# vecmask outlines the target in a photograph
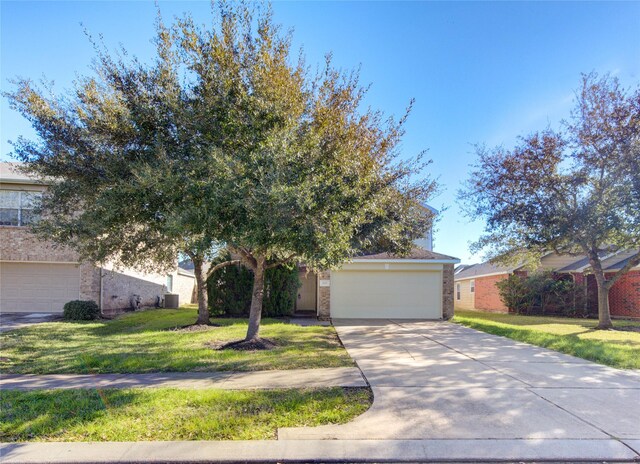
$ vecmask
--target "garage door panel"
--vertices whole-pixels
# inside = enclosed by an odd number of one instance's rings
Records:
[[[68,264],[42,263],[20,263],[2,262],[0,266],[0,312],[62,312],[64,304],[71,300],[79,298],[80,276],[78,265]]]
[[[386,318],[409,319],[441,319],[441,273],[433,271],[391,271],[387,272],[371,271],[349,271],[332,271],[331,282],[331,315],[335,318]]]

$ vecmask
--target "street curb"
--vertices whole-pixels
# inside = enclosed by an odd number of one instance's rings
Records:
[[[236,441],[123,442],[75,443],[0,443],[0,457],[3,464],[118,464],[151,463],[163,464],[174,463],[190,464],[217,463],[233,464],[238,463],[319,463],[350,462],[354,463],[375,462],[553,462],[636,462],[640,460],[638,453],[620,441],[609,439],[593,440],[541,439],[510,440],[326,440]]]

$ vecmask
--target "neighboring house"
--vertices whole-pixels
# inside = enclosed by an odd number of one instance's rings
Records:
[[[192,302],[195,279],[192,272],[177,267],[168,274],[144,274],[131,269],[117,270],[110,265],[97,266],[91,263],[81,263],[74,251],[66,247],[37,239],[29,230],[27,226],[37,219],[32,212],[32,201],[46,189],[46,184],[35,181],[14,170],[15,163],[0,163],[0,312],[61,312],[66,302],[77,299],[96,301],[104,315],[112,315],[135,306],[151,307],[162,303],[165,293],[177,293],[182,304]]]
[[[459,309],[473,309],[500,312],[509,312],[501,300],[495,283],[507,278],[511,274],[527,275],[524,266],[506,266],[494,265],[488,262],[465,267],[454,274],[455,288],[455,307]],[[584,287],[587,298],[586,304],[593,308],[597,308],[597,286],[587,258],[579,256],[560,255],[555,253],[549,253],[541,258],[540,268],[552,271],[557,274],[566,276]],[[609,300],[611,315],[621,317],[640,317],[640,266],[632,269],[613,285],[609,294]],[[628,250],[609,254],[602,256],[602,265],[608,277],[621,268],[636,251]]]

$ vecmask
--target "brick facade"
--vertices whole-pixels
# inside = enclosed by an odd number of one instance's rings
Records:
[[[318,287],[317,292],[317,315],[320,320],[327,320],[331,317],[330,310],[330,286],[320,286],[320,280],[328,280],[330,283],[331,275],[331,271],[322,271],[317,274]]]
[[[450,320],[454,315],[454,264],[443,264],[442,285],[442,316],[444,320]]]
[[[619,279],[612,287],[609,292],[609,298],[610,312],[612,316],[640,318],[640,271],[631,271]],[[611,278],[612,274],[607,274],[607,278]]]
[[[508,278],[508,273],[503,274],[481,277],[475,279],[475,309],[487,311],[500,312],[508,313],[508,309],[501,300],[499,294],[496,283]]]
[[[13,261],[20,262],[34,262],[75,263],[79,264],[80,286],[79,298],[85,300],[92,300],[99,303],[100,289],[100,275],[96,267],[89,263],[79,263],[77,253],[67,247],[50,242],[40,240],[25,227],[0,226],[0,260],[9,262]]]
[[[89,262],[79,262],[77,253],[67,247],[46,241],[40,240],[25,227],[0,226],[0,260],[7,262],[64,263],[76,264],[79,268],[79,299],[95,301],[99,306],[102,300],[102,310],[104,315],[113,315],[131,307],[131,298],[134,294],[141,296],[141,307],[154,307],[158,296],[163,297],[165,291],[166,274],[141,274],[129,269],[116,272],[100,268]],[[174,291],[180,293],[180,303],[192,303],[195,278],[173,271]]]

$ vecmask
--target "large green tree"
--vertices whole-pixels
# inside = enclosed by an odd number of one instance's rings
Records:
[[[521,139],[513,149],[477,147],[478,160],[460,196],[472,217],[486,219],[486,232],[475,245],[476,249],[488,249],[490,256],[499,261],[520,260],[522,255],[537,256],[549,251],[587,256],[598,287],[599,328],[612,328],[608,299],[609,290],[621,277],[640,262],[640,89],[624,90],[616,78],[591,74],[583,76],[581,88],[576,93],[575,105],[569,121],[564,122],[561,131],[546,130]],[[619,250],[638,250],[618,271],[608,276],[602,265],[603,259]]]
[[[65,99],[47,95],[27,81],[18,81],[16,90],[6,95],[13,106],[31,120],[41,138],[38,142],[18,140],[15,151],[31,173],[56,179],[43,203],[44,219],[38,227],[41,233],[78,248],[88,259],[117,259],[126,264],[156,266],[173,260],[177,249],[191,256],[198,274],[204,274],[204,261],[215,245],[225,245],[236,259],[218,264],[222,266],[241,261],[255,275],[247,341],[258,341],[266,269],[286,262],[303,262],[315,270],[335,267],[363,250],[381,248],[401,254],[410,251],[412,240],[425,233],[431,225],[431,214],[421,207],[437,186],[425,173],[426,163],[421,153],[413,157],[400,157],[398,146],[406,116],[397,121],[361,106],[367,90],[359,84],[358,73],[336,70],[329,56],[319,71],[311,74],[301,54],[291,53],[291,35],[283,33],[273,20],[270,8],[222,3],[215,5],[212,24],[200,27],[187,15],[167,28],[159,18],[157,28],[157,59],[147,65],[121,54],[115,58],[98,45],[95,76],[79,80],[74,92]],[[206,307],[205,292],[198,297]]]

